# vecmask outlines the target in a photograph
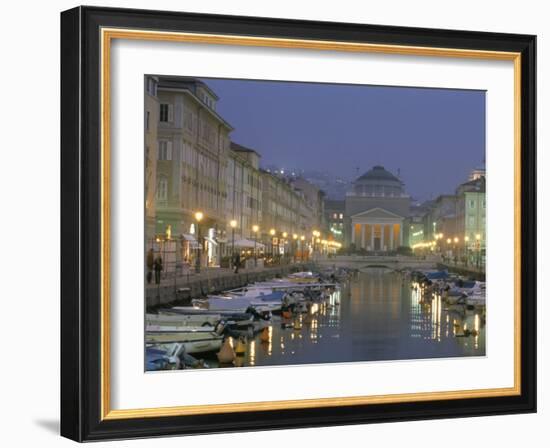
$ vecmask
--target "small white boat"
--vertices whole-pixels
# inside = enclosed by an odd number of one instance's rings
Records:
[[[223,341],[223,336],[211,331],[209,332],[171,332],[145,333],[145,340],[146,344],[153,345],[180,344],[184,347],[185,353],[190,354],[217,351],[220,349]]]
[[[147,324],[146,327],[146,333],[150,334],[159,333],[175,333],[173,332],[182,333],[208,333],[214,331],[215,326],[206,325],[197,327],[193,326],[181,325],[159,325]]]
[[[467,305],[473,306],[477,308],[485,307],[486,305],[486,298],[483,294],[483,296],[479,296],[473,295],[475,296],[470,296],[466,298],[466,301]]]
[[[209,296],[208,299],[200,301],[193,301],[193,304],[206,307],[210,311],[221,311],[237,313],[245,313],[248,308],[253,307],[258,313],[267,312],[279,311],[283,303],[280,299],[271,301],[260,297],[249,296],[245,297],[218,295],[220,296]]]
[[[466,295],[465,293],[457,289],[458,288],[453,288],[445,293],[444,296],[446,302],[450,305],[460,304],[464,304]]]
[[[221,314],[212,314],[198,313],[183,315],[185,314],[168,314],[163,313],[159,314],[146,314],[145,325],[147,326],[151,325],[156,326],[193,326],[197,327],[206,326],[215,326],[216,324],[221,318]]]
[[[473,288],[471,293],[467,296],[466,301],[467,305],[471,305],[477,308],[486,306],[486,296],[485,283],[478,282],[474,288]]]

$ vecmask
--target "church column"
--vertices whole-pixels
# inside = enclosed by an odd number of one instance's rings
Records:
[[[351,225],[351,240],[350,244],[355,244],[355,224],[352,220]]]
[[[380,249],[382,251],[384,251],[384,246],[385,242],[384,239],[385,229],[386,225],[385,224],[381,224]]]
[[[394,224],[390,224],[390,245],[389,249],[392,250],[394,250]]]
[[[366,226],[367,225],[363,224],[361,226],[361,248],[365,248],[365,236]]]
[[[373,251],[374,249],[374,242],[375,224],[371,224],[371,233],[370,250]]]
[[[399,246],[403,246],[403,226],[401,221],[399,228]]]

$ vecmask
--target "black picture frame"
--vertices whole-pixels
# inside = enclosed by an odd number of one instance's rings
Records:
[[[526,35],[321,22],[92,7],[78,7],[61,13],[61,338],[61,435],[79,441],[290,428],[536,412],[536,150],[536,36]],[[101,405],[101,211],[100,31],[101,27],[156,30],[344,42],[359,42],[408,46],[513,52],[521,53],[521,181],[521,353],[520,358],[521,394],[513,396],[325,407],[315,408],[102,420]]]

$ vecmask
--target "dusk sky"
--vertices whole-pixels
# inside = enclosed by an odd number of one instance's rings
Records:
[[[203,79],[220,97],[216,111],[235,128],[231,135],[233,141],[257,150],[262,155],[261,166],[274,164],[289,169],[309,169],[331,173],[350,181],[375,165],[382,165],[396,175],[399,168],[407,192],[416,199],[425,200],[443,193],[452,193],[459,183],[466,181],[471,169],[482,164],[485,157],[485,91],[475,91],[281,82]]]

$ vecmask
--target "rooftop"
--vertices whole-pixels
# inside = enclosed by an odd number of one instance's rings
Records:
[[[374,180],[386,180],[393,181],[401,183],[399,179],[390,172],[386,170],[383,166],[377,165],[365,173],[357,179],[357,181]]]
[[[231,150],[238,152],[253,153],[257,154],[260,158],[261,156],[256,150],[243,146],[232,141],[231,142]]]

